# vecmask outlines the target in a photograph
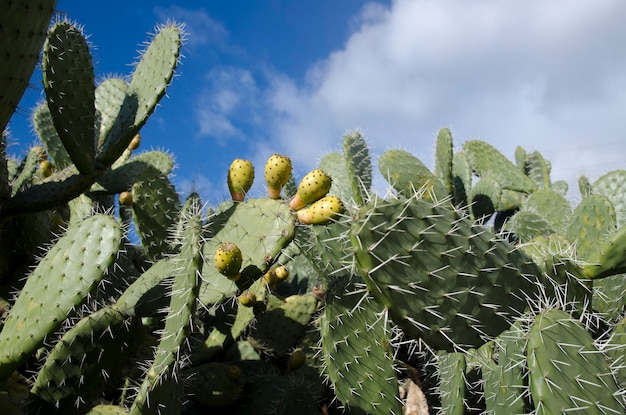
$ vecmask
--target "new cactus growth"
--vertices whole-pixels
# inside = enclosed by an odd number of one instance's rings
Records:
[[[238,202],[242,202],[244,199],[246,194],[250,189],[254,180],[254,168],[252,164],[249,160],[236,159],[232,162],[228,172],[227,181],[229,190],[233,201]]]
[[[320,169],[315,169],[303,177],[298,186],[297,193],[291,200],[289,203],[289,207],[294,210],[299,210],[325,196],[330,190],[332,183],[332,179],[327,173]]]
[[[291,177],[292,173],[292,163],[290,158],[286,156],[278,154],[273,154],[267,161],[265,167],[264,176],[268,189],[268,194],[270,198],[279,200],[282,189],[287,183]]]
[[[214,256],[214,265],[219,272],[231,280],[236,281],[240,276],[241,267],[243,262],[243,258],[241,250],[236,244],[229,242],[220,245],[217,249]]]

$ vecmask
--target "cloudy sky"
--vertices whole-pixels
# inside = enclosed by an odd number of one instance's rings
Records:
[[[257,191],[261,192],[263,162],[275,151],[291,156],[298,176],[304,175],[326,152],[339,149],[343,134],[357,128],[363,131],[375,157],[388,148],[406,148],[432,167],[435,137],[440,127],[450,127],[457,147],[470,138],[488,141],[511,159],[518,144],[529,151],[540,150],[553,164],[552,178],[570,181],[570,197],[577,198],[576,179],[583,173],[593,180],[611,169],[626,168],[626,27],[626,3],[622,0],[530,0],[522,2],[449,0],[396,0],[392,1],[320,0],[305,2],[294,0],[167,1],[109,1],[96,4],[59,0],[58,9],[83,25],[92,45],[95,65],[99,79],[110,74],[127,75],[141,45],[156,24],[172,20],[184,23],[188,36],[181,65],[166,98],[143,130],[144,148],[168,149],[177,159],[175,182],[183,195],[193,184],[211,203],[226,199],[225,173],[233,158],[251,158],[257,167]],[[28,110],[41,96],[37,73],[19,112],[12,121],[13,151],[18,153],[35,139],[28,125]]]

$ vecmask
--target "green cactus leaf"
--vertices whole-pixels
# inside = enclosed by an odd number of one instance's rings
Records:
[[[617,216],[617,223],[618,227],[626,226],[626,170],[614,170],[602,176],[593,183],[590,190],[594,193],[601,194],[607,197],[614,205]]]
[[[567,238],[575,243],[577,256],[580,259],[585,259],[595,250],[597,246],[609,236],[617,228],[617,218],[614,206],[607,197],[599,194],[589,196],[582,200],[572,213],[566,232]]]
[[[99,180],[89,189],[93,193],[98,193],[102,192],[109,193],[118,193],[129,190],[147,168],[158,170],[162,175],[166,176],[170,174],[174,166],[174,160],[169,154],[159,151],[150,151],[141,153],[133,157],[110,170],[107,170]]]
[[[260,198],[234,204],[209,219],[209,229],[208,240],[204,247],[204,258],[213,258],[219,245],[229,242],[234,243],[239,247],[243,255],[241,282],[252,280],[259,278],[279,256],[283,248],[287,246],[295,234],[295,222],[290,210],[284,201],[265,198]],[[238,290],[237,284],[219,273],[214,266],[203,268],[203,282],[200,292],[200,299],[203,304],[208,305],[218,303],[231,296]]]
[[[343,143],[344,156],[347,169],[347,176],[351,183],[352,194],[352,198],[357,205],[361,205],[368,199],[372,184],[372,165],[368,147],[362,135],[358,131],[354,131],[344,136]]]
[[[330,176],[332,177],[332,183],[331,188],[328,194],[337,196],[342,200],[351,200],[352,196],[352,189],[349,177],[346,163],[342,154],[336,152],[332,152],[325,155],[321,160],[318,166],[318,168],[326,172]]]
[[[390,343],[390,328],[387,324],[387,320],[381,316],[383,308],[363,291],[355,291],[355,286],[345,278],[336,281],[336,285],[332,288],[322,315],[320,326],[325,373],[329,378],[340,402],[352,411],[358,411],[368,414],[401,414],[402,410],[398,396],[398,384],[388,348]]]
[[[464,152],[456,152],[453,156],[452,175],[453,173],[453,199],[456,206],[463,207],[468,206],[468,194],[470,191],[472,184],[472,170],[468,158]]]
[[[534,181],[538,189],[547,189],[551,188],[550,170],[550,166],[539,151],[534,151],[534,152],[527,154],[525,159],[524,170],[525,174]]]
[[[526,308],[528,297],[533,297],[537,291],[536,280],[540,271],[528,256],[494,235],[485,228],[474,224],[444,201],[434,204],[422,199],[413,198],[405,201],[393,200],[362,208],[352,228],[352,239],[357,269],[365,280],[372,295],[388,309],[393,320],[411,338],[422,339],[434,349],[449,350],[481,346],[487,338],[496,336],[509,327],[511,319]]]
[[[523,209],[537,213],[546,220],[550,228],[560,233],[564,230],[568,223],[572,212],[570,201],[565,198],[562,194],[549,188],[542,188],[532,193],[525,202]]]
[[[64,334],[51,351],[39,372],[31,391],[35,395],[55,405],[61,412],[72,413],[81,412],[103,393],[106,384],[121,384],[121,372],[126,361],[138,340],[141,327],[137,320],[128,321],[122,313],[111,307],[104,307],[85,317]]]
[[[42,343],[47,335],[59,327],[73,309],[79,306],[85,298],[103,278],[106,270],[114,262],[122,237],[120,226],[112,217],[101,215],[97,215],[86,219],[68,230],[50,250],[29,276],[0,333],[0,378],[4,378],[28,359]]]
[[[181,243],[181,252],[172,260],[175,264],[169,309],[162,334],[155,355],[152,365],[145,376],[130,410],[129,414],[160,414],[164,407],[169,412],[173,413],[180,410],[180,400],[177,374],[180,369],[181,362],[178,358],[184,348],[184,344],[191,329],[192,316],[195,312],[197,300],[200,276],[203,267],[202,248],[203,243],[202,232],[202,221],[198,212],[191,212],[188,217]]]
[[[447,190],[448,194],[453,195],[453,141],[451,133],[448,128],[443,128],[439,130],[437,137],[435,153],[435,174]]]
[[[60,138],[55,128],[52,116],[48,107],[48,103],[44,101],[34,110],[32,121],[34,128],[48,155],[57,169],[63,169],[73,164],[71,159]]]
[[[402,150],[397,149],[385,151],[380,157],[378,163],[380,172],[393,188],[405,197],[411,197],[417,192],[424,193],[424,197],[436,200],[442,199],[446,197],[447,193],[444,186],[434,174],[425,166],[423,162],[409,152]]]
[[[491,145],[483,141],[477,140],[471,140],[464,143],[462,151],[467,155],[469,163],[476,174],[480,177],[487,175],[498,180],[503,188],[520,192],[532,193],[537,188],[536,184],[519,169],[501,153]]]
[[[56,130],[63,144],[73,163],[81,173],[87,174],[92,172],[95,166],[95,89],[94,72],[89,49],[85,38],[79,28],[66,21],[61,21],[53,26],[49,31],[44,48],[44,56],[42,60],[43,81],[48,105]]]
[[[154,259],[158,259],[173,251],[168,239],[176,222],[177,215],[180,210],[180,201],[173,185],[166,176],[152,166],[147,166],[137,177],[137,182],[132,186],[133,203],[132,208],[133,218],[137,232],[150,257]]]
[[[273,356],[284,356],[289,353],[302,337],[312,317],[318,306],[318,300],[311,294],[289,296],[284,300],[274,296],[269,296],[267,300],[267,308],[257,319],[250,332],[249,340],[263,351]]]
[[[527,347],[527,356],[531,396],[538,415],[568,413],[578,411],[587,414],[612,414],[623,413],[624,409],[618,401],[618,389],[613,378],[607,360],[594,344],[592,337],[577,319],[558,309],[543,310],[536,316],[531,327]]]
[[[437,357],[439,382],[438,383],[438,390],[441,403],[441,413],[449,415],[463,415],[465,412],[465,404],[466,382],[465,378],[466,362],[466,357],[464,353],[458,352],[442,352]]]
[[[586,260],[586,264],[583,265],[583,269],[587,278],[596,279],[626,272],[626,257],[624,253],[626,250],[626,226],[624,226],[610,235],[590,253]]]
[[[0,4],[0,56],[4,57],[0,68],[0,85],[2,85],[2,92],[0,96],[0,132],[4,132],[9,120],[17,107],[29,83],[33,72],[39,60],[39,55],[45,40],[48,27],[56,5],[56,0],[38,0],[26,2],[7,1]]]
[[[498,210],[502,193],[502,189],[498,181],[487,176],[481,178],[471,189],[469,195],[469,200],[471,201],[470,210],[474,219],[483,223],[489,220],[494,213]]]

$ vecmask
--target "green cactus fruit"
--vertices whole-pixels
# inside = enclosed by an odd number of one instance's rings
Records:
[[[529,387],[537,415],[572,413],[599,414],[624,414],[624,409],[619,402],[619,391],[611,372],[608,361],[595,345],[592,337],[579,320],[558,309],[548,309],[543,311],[535,317],[530,329],[526,351],[529,376]]]
[[[298,220],[303,224],[322,225],[327,224],[335,219],[345,211],[345,207],[342,201],[336,196],[327,196],[318,200],[309,206],[297,211]]]
[[[306,362],[306,352],[301,348],[295,348],[291,353],[288,360],[287,365],[288,369],[291,371],[295,370],[303,366]]]
[[[246,307],[252,307],[257,303],[256,294],[252,291],[248,289],[246,289],[239,295],[238,299],[240,304]]]
[[[240,276],[241,267],[243,262],[243,257],[240,249],[236,244],[229,242],[221,244],[217,249],[214,256],[214,264],[216,268],[221,274],[234,281],[236,281]]]
[[[229,190],[233,201],[238,202],[242,202],[244,199],[246,194],[250,189],[254,180],[254,168],[252,164],[249,160],[236,159],[232,162],[228,171],[227,180]]]
[[[43,178],[47,178],[51,176],[54,172],[54,168],[52,164],[49,160],[44,160],[39,163],[39,171],[41,175]]]
[[[278,154],[273,154],[267,161],[265,167],[264,176],[268,189],[268,194],[271,199],[279,199],[282,189],[287,183],[291,177],[292,173],[292,163],[290,158],[286,156]]]
[[[300,182],[296,194],[289,203],[289,207],[293,210],[299,210],[325,196],[329,191],[332,185],[332,179],[327,173],[320,169],[315,169],[307,174]]]

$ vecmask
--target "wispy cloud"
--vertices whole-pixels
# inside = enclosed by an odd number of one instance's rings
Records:
[[[620,18],[626,14],[626,1],[612,0],[571,2],[566,0],[517,2],[396,0],[388,7],[373,3],[366,6],[350,23],[354,30],[342,47],[312,67],[300,83],[280,73],[267,71],[262,83],[256,81],[246,69],[223,69],[209,76],[214,82],[207,108],[215,119],[200,112],[202,131],[209,135],[217,132],[238,136],[242,112],[253,118],[260,135],[272,139],[257,143],[257,156],[277,151],[290,155],[297,163],[311,168],[325,151],[337,147],[342,133],[353,128],[362,128],[375,151],[380,152],[389,147],[406,147],[431,165],[435,135],[441,126],[450,126],[458,146],[468,139],[484,139],[512,158],[516,146],[521,145],[528,150],[541,150],[553,163],[553,179],[567,179],[572,184],[580,173],[595,177],[611,168],[623,166],[626,96],[626,28]],[[260,90],[259,84],[270,85]]]
[[[172,19],[178,22],[184,22],[185,26],[185,30],[189,35],[187,42],[187,46],[191,48],[199,46],[214,45],[223,46],[228,43],[228,32],[223,24],[213,18],[204,9],[195,10],[183,8],[177,5],[173,5],[168,7],[155,7],[154,10],[155,15],[162,20]]]

